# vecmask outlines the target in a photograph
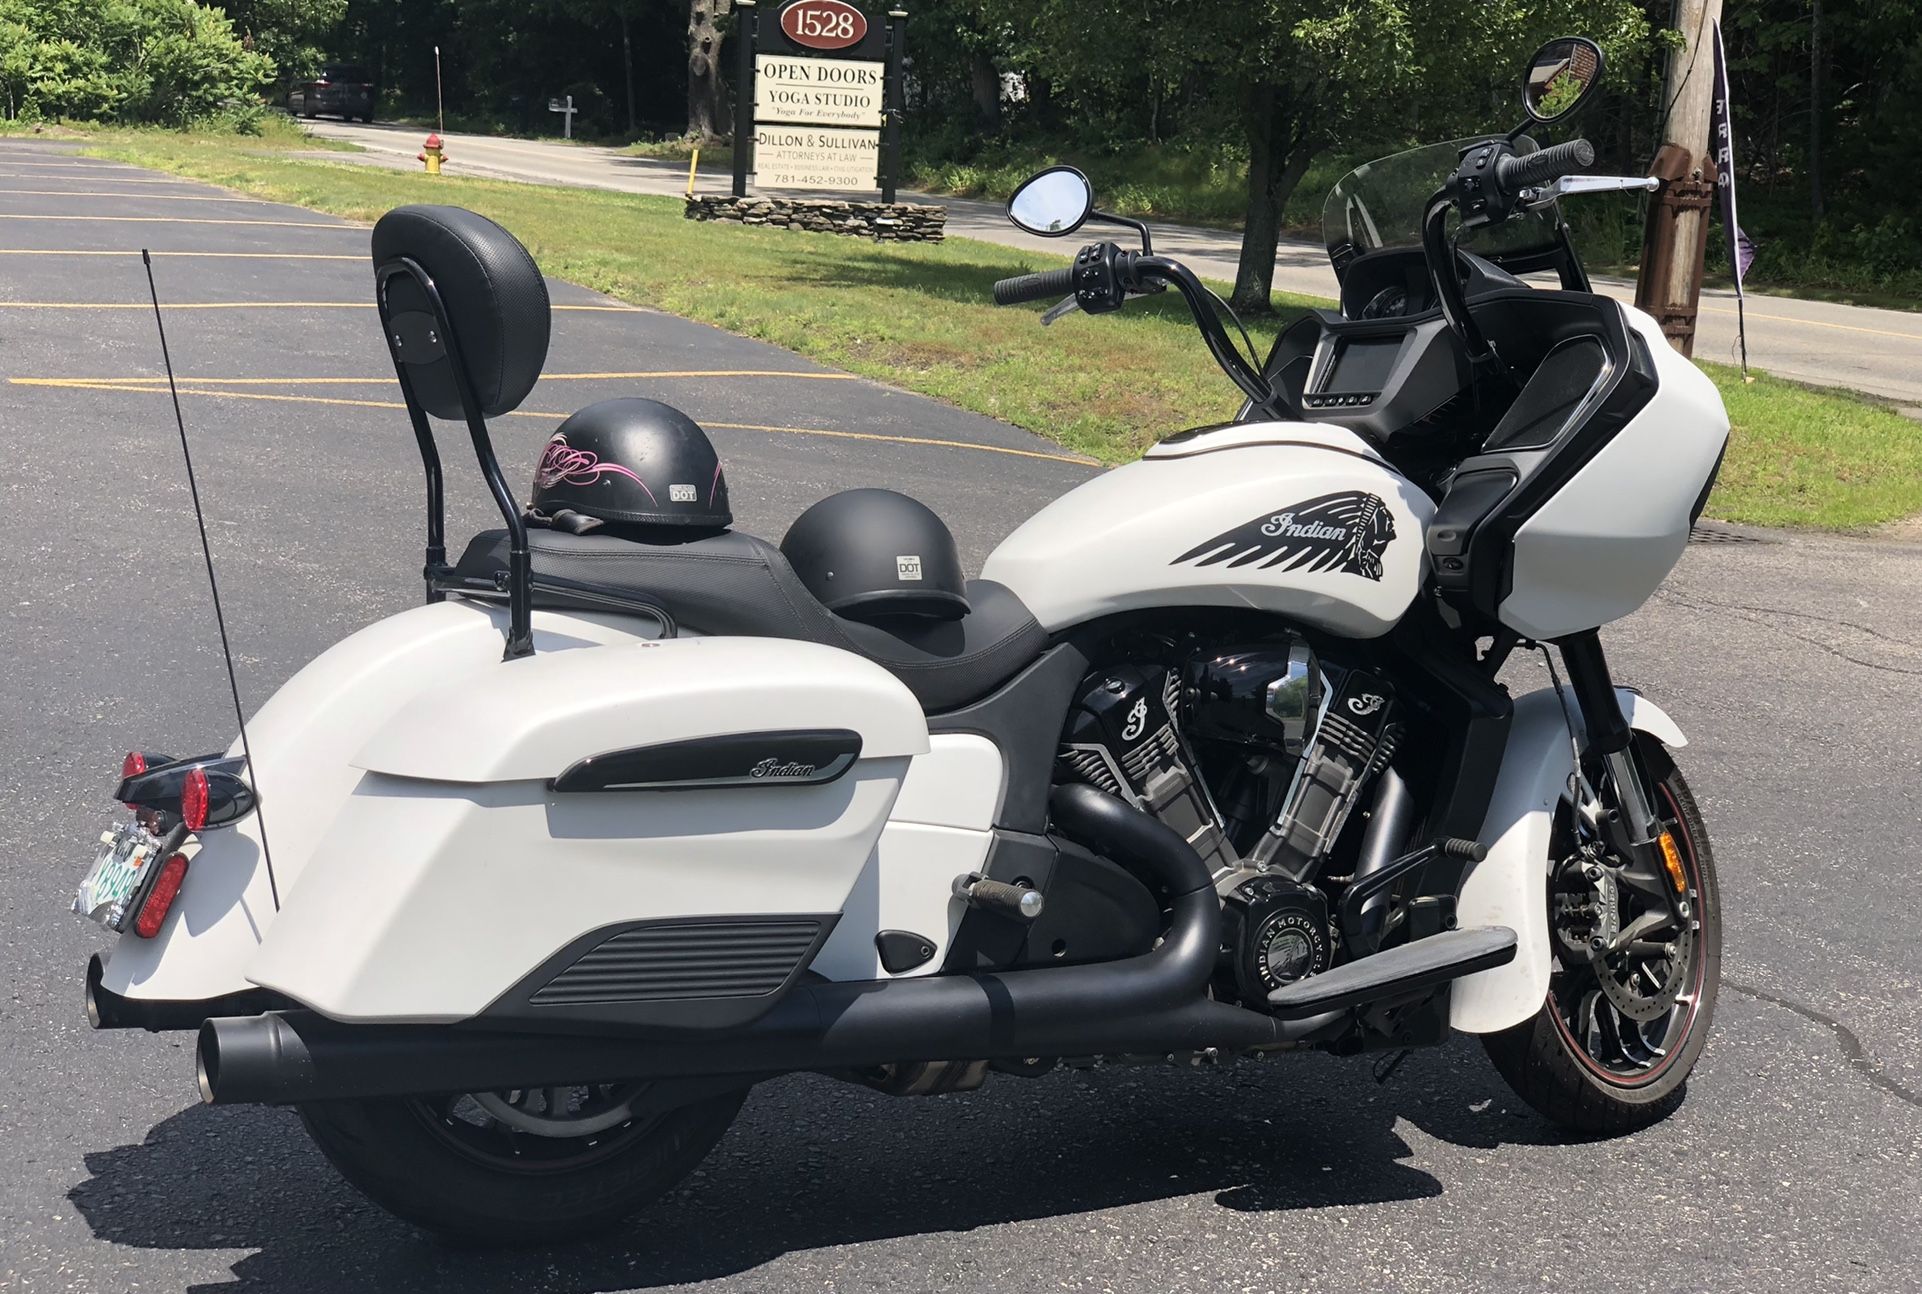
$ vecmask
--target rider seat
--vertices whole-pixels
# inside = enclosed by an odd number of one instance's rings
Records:
[[[649,544],[611,536],[536,529],[528,534],[534,574],[593,584],[661,602],[684,630],[701,634],[795,639],[833,646],[871,659],[899,677],[930,714],[952,709],[989,693],[1042,654],[1048,634],[1012,591],[992,581],[972,580],[965,587],[970,613],[951,621],[899,615],[863,623],[834,614],[813,597],[777,547],[753,536],[730,531],[678,544]],[[481,532],[469,544],[456,567],[459,576],[491,580],[508,568],[508,536],[504,528]],[[605,605],[536,586],[532,605],[551,610],[606,613]]]

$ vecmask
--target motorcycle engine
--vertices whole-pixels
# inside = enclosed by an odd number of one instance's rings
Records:
[[[1066,776],[1114,794],[1160,819],[1187,839],[1213,870],[1225,912],[1219,991],[1254,1006],[1265,1005],[1268,992],[1330,966],[1335,946],[1326,895],[1312,883],[1338,840],[1361,789],[1392,753],[1399,730],[1392,693],[1384,680],[1364,670],[1327,667],[1303,639],[1285,638],[1257,644],[1199,649],[1172,663],[1133,661],[1093,675],[1071,712],[1059,758]]]
[[[1071,712],[1060,758],[1073,777],[1126,800],[1178,831],[1216,872],[1238,863],[1189,751],[1177,732],[1175,718],[1181,683],[1174,671],[1164,666],[1128,664],[1096,677]]]

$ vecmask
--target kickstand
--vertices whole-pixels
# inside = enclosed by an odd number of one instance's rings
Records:
[[[1373,1070],[1373,1076],[1378,1085],[1385,1085],[1412,1052],[1413,1048],[1405,1048],[1375,1063]]]

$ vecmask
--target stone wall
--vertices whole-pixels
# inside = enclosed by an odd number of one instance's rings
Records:
[[[878,241],[939,242],[944,236],[946,209],[937,205],[820,199],[757,197],[737,198],[730,195],[698,195],[687,198],[685,216],[694,220],[730,220],[753,226],[771,226],[872,238]]]

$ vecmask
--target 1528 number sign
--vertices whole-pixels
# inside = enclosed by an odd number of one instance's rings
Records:
[[[796,0],[781,10],[779,21],[782,32],[791,41],[803,47],[822,50],[845,49],[861,43],[868,33],[868,20],[861,10],[845,0]]]

